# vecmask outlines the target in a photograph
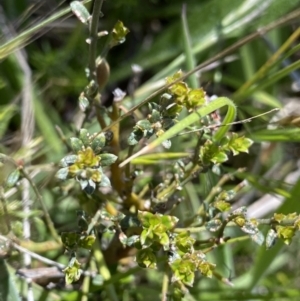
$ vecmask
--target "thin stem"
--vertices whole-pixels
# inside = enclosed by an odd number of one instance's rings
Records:
[[[68,151],[71,151],[72,149],[68,142],[68,140],[64,134],[61,128],[57,125],[56,124],[55,128],[61,140],[65,145],[66,146]]]
[[[88,227],[87,234],[89,235],[94,228],[95,226],[98,222],[101,217],[101,213],[102,213],[101,209],[99,209],[94,216],[91,221]]]
[[[164,276],[163,275],[162,291],[161,301],[165,301],[167,300],[167,296],[169,284],[169,280],[168,269],[166,266]]]
[[[3,209],[3,213],[6,225],[8,232],[12,231],[11,230],[11,227],[9,218],[7,206],[6,201],[4,194],[4,191],[2,186],[0,186],[0,199],[2,206]]]
[[[44,214],[45,215],[46,223],[53,237],[57,242],[61,244],[60,236],[57,233],[54,226],[44,202],[42,197],[34,182],[32,180],[28,173],[24,170],[23,166],[18,165],[13,158],[9,157],[10,156],[5,156],[5,160],[7,160],[12,163],[15,167],[19,169],[20,172],[25,179],[27,179],[35,194],[37,199],[41,206]]]
[[[85,276],[83,282],[82,287],[82,291],[83,297],[82,295],[81,301],[88,301],[89,297],[88,299],[88,294],[90,290],[91,278],[90,276]]]
[[[273,109],[268,111],[251,117],[249,118],[238,121],[233,122],[226,124],[224,124],[204,126],[202,128],[184,132],[183,133],[179,133],[175,136],[174,137],[180,136],[182,135],[194,133],[202,131],[202,132],[209,129],[213,129],[224,126],[241,124],[248,123],[252,121],[252,120],[274,112],[276,112],[280,110],[279,108],[275,108]]]
[[[111,275],[109,270],[107,266],[106,265],[102,251],[98,240],[97,239],[94,245],[94,257],[96,262],[97,262],[99,274],[103,277],[105,281],[109,280],[111,279]],[[118,297],[116,293],[115,288],[113,284],[108,284],[105,288],[110,301],[118,301]]]
[[[42,197],[37,188],[35,184],[25,170],[21,167],[19,167],[20,169],[20,171],[24,178],[27,179],[31,186],[35,194],[37,199],[41,206],[46,220],[46,223],[48,227],[51,234],[56,241],[60,243],[61,242],[60,237],[57,233],[56,231],[53,223],[46,207]]]
[[[11,240],[0,234],[0,240],[7,243],[12,247],[18,251],[24,254],[28,254],[31,257],[35,259],[48,265],[56,267],[61,270],[65,269],[68,266],[65,266],[65,265],[49,259],[38,254],[28,250],[25,248],[24,248]],[[83,271],[83,275],[91,276],[95,276],[95,273],[88,271]]]
[[[90,80],[94,80],[96,83],[96,64],[97,46],[98,34],[97,36],[98,30],[98,26],[99,18],[101,15],[101,9],[103,4],[103,0],[95,0],[92,14],[92,18],[90,24],[90,35],[89,56],[89,67],[90,75],[89,73]]]
[[[0,240],[6,242],[15,249],[24,254],[28,254],[30,257],[35,258],[35,259],[48,265],[54,266],[59,268],[60,269],[64,269],[66,266],[55,261],[53,261],[40,255],[30,251],[20,246],[16,243],[9,239],[4,236],[0,235]]]

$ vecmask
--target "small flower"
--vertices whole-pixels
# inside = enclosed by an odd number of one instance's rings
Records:
[[[102,133],[98,135],[90,136],[86,130],[83,128],[80,132],[80,139],[73,137],[71,140],[73,150],[76,155],[69,155],[63,158],[59,164],[63,167],[57,172],[56,177],[62,180],[66,180],[68,178],[75,178],[80,183],[82,190],[89,194],[93,193],[97,185],[102,186],[110,186],[110,182],[106,175],[102,171],[102,166],[107,166],[112,164],[117,160],[117,156],[105,153],[101,154],[102,149],[105,145],[105,135]]]

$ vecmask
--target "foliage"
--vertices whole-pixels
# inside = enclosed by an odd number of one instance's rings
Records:
[[[56,7],[40,22],[26,16],[26,1],[5,1],[1,7],[2,29],[0,83],[1,106],[0,117],[0,261],[7,281],[1,281],[0,299],[19,300],[18,293],[29,300],[205,300],[238,300],[299,298],[298,288],[295,259],[299,254],[297,246],[300,223],[298,200],[300,181],[295,179],[290,187],[284,181],[294,176],[299,148],[299,110],[281,102],[279,95],[297,95],[299,61],[296,55],[300,30],[289,24],[299,17],[298,1],[223,0],[190,1],[182,8],[182,1],[73,1],[63,9]],[[260,214],[263,208],[257,198],[270,198],[285,199],[283,205]],[[14,35],[10,22],[18,18],[23,24],[19,34]],[[37,14],[46,14],[42,5],[33,7]],[[70,22],[72,30],[62,31],[64,22]],[[285,107],[272,117],[266,113],[278,111],[278,107]],[[19,49],[26,46],[26,55]],[[35,41],[37,33],[43,37]],[[56,25],[49,31],[46,27]]]

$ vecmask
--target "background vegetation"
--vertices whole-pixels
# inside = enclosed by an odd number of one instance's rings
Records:
[[[123,113],[139,104],[165,84],[165,78],[180,70],[189,71],[202,63],[202,68],[185,80],[189,86],[203,87],[208,95],[227,96],[237,105],[237,120],[244,120],[278,108],[282,109],[244,123],[233,125],[232,130],[253,140],[249,153],[229,157],[229,161],[222,165],[220,175],[210,171],[197,174],[176,196],[179,203],[169,214],[178,217],[182,225],[193,217],[205,200],[212,198],[222,191],[236,190],[232,209],[247,205],[249,217],[271,217],[274,211],[285,214],[299,212],[298,198],[300,189],[298,160],[299,156],[299,93],[300,89],[299,64],[299,0],[221,0],[186,0],[185,15],[182,1],[156,0],[104,1],[98,31],[111,31],[119,19],[130,30],[125,42],[109,50],[106,59],[110,66],[110,77],[101,90],[101,104],[110,110],[114,97],[112,92],[118,87],[128,94],[122,101]],[[78,257],[96,276],[85,273],[78,282],[65,286],[63,274],[56,271],[49,279],[50,270],[46,270],[47,276],[30,276],[30,269],[24,269],[30,255],[41,255],[31,259],[31,268],[45,268],[56,264],[60,269],[68,264],[70,258],[55,235],[67,231],[77,231],[78,225],[77,210],[85,210],[90,218],[106,203],[119,210],[119,205],[107,191],[100,191],[92,197],[82,192],[77,182],[61,182],[55,178],[59,161],[69,153],[68,138],[78,136],[82,115],[78,107],[78,97],[88,83],[85,70],[89,63],[88,30],[70,11],[67,1],[62,2],[54,0],[42,1],[9,0],[1,2],[0,11],[1,33],[0,56],[0,152],[13,160],[2,160],[0,168],[0,280],[0,300],[18,300],[17,294],[28,300],[169,300],[162,285],[165,281],[164,266],[154,270],[140,268],[134,260],[136,253],[113,254],[112,250],[125,251],[111,244],[112,235],[101,239],[102,252],[80,250]],[[185,300],[299,300],[299,236],[295,236],[288,247],[279,240],[270,251],[254,242],[237,227],[230,227],[224,234],[237,239],[220,245],[207,255],[209,261],[217,265],[212,279],[197,275],[193,286],[185,296]],[[173,163],[157,156],[165,151],[158,146],[156,155],[134,163],[137,179],[134,185],[138,193],[145,187],[153,187],[166,180]],[[127,157],[127,139],[136,121],[145,118],[148,112],[145,105],[131,117],[122,120],[120,138],[120,163]],[[192,152],[198,136],[193,133],[172,140],[171,152]],[[91,133],[100,132],[99,116],[92,111],[86,117],[84,127]],[[25,166],[21,173],[28,181],[9,184],[7,180],[17,166]],[[97,50],[99,56],[105,46],[100,38]],[[202,233],[193,233],[194,237],[199,240],[208,238]],[[86,7],[92,12],[92,1],[86,1]],[[261,227],[262,233],[266,233],[269,227]],[[55,230],[52,234],[49,225],[53,223]],[[32,286],[26,284],[29,278],[33,279]],[[96,242],[99,251],[101,242]],[[114,175],[108,174],[112,181]]]

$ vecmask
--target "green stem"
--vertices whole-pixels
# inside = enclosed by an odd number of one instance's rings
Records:
[[[90,75],[89,73],[90,80],[94,80],[96,84],[96,64],[97,46],[97,42],[98,38],[97,34],[98,32],[98,28],[99,18],[101,14],[101,10],[103,2],[103,0],[95,0],[93,9],[92,18],[90,24],[90,35],[89,56],[89,67]]]
[[[101,209],[99,209],[94,216],[91,221],[88,227],[87,234],[90,234],[94,228],[95,226],[98,222],[101,217],[101,213],[102,213]]]
[[[102,251],[98,240],[97,239],[94,245],[94,257],[96,262],[97,262],[99,274],[102,276],[105,281],[109,281],[111,279],[111,275],[109,270],[107,266],[106,265]],[[105,287],[109,300],[114,301],[118,301],[118,297],[116,293],[115,288],[113,284],[109,284]]]
[[[35,194],[37,199],[41,206],[46,220],[46,223],[48,227],[51,234],[55,240],[56,241],[60,243],[61,243],[61,240],[59,235],[58,235],[50,216],[44,202],[42,197],[40,193],[35,184],[30,177],[25,171],[23,168],[19,167],[20,171],[24,178],[26,178],[30,184]]]
[[[9,232],[11,231],[11,226],[9,218],[7,206],[6,201],[4,194],[4,191],[2,186],[0,186],[0,200],[2,205],[4,218],[6,225],[8,233]]]
[[[168,267],[165,267],[165,272],[163,278],[162,288],[162,292],[161,301],[165,301],[167,300],[167,296],[169,284]]]
[[[91,277],[89,276],[85,276],[83,282],[82,287],[82,291],[83,297],[82,295],[81,301],[88,301],[89,297],[88,299],[88,294],[90,290],[91,281]]]

